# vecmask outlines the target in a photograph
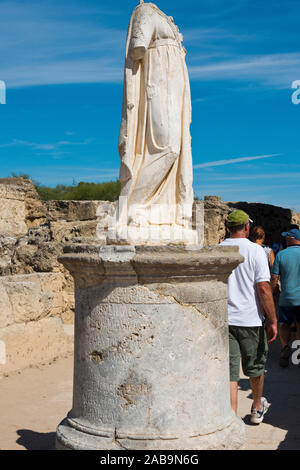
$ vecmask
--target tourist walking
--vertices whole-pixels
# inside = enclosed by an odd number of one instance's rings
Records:
[[[291,326],[296,320],[296,338],[300,341],[300,230],[293,228],[287,232],[283,232],[282,235],[285,239],[287,248],[278,252],[272,269],[271,284],[273,291],[280,280],[281,290],[279,301],[279,316],[278,320],[279,326],[279,335],[282,347],[280,358],[280,367],[287,367],[289,364],[289,359],[291,352],[289,344],[291,336]]]
[[[255,226],[252,230],[251,234],[251,238],[253,242],[258,244],[259,245],[263,248],[267,258],[270,270],[271,270],[272,267],[275,260],[275,255],[272,248],[264,243],[266,236],[263,227],[259,226]]]
[[[275,340],[277,335],[277,321],[272,293],[270,286],[270,273],[266,256],[262,247],[248,240],[251,220],[245,212],[240,210],[235,210],[229,214],[226,223],[227,228],[231,236],[222,242],[221,246],[238,246],[240,254],[244,257],[244,261],[233,271],[228,280],[228,313],[229,335],[230,371],[230,395],[232,408],[237,414],[238,398],[238,383],[240,376],[240,361],[242,361],[242,368],[245,375],[249,377],[253,396],[253,402],[251,410],[251,422],[255,424],[261,423],[270,405],[262,395],[263,390],[265,367],[269,343]],[[261,304],[268,320],[265,326],[265,319],[262,313]]]
[[[287,248],[286,240],[285,236],[284,238],[283,236],[280,244],[279,251],[280,251]],[[290,224],[290,226],[288,228],[286,232],[291,231],[289,230],[295,229],[299,230],[299,226],[296,224]],[[284,231],[283,233],[285,233]]]

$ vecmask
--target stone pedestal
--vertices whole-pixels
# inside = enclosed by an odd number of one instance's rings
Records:
[[[242,260],[237,248],[221,247],[206,248],[177,246],[146,247],[120,246],[74,246],[66,248],[60,260],[75,278],[75,300],[76,304],[73,408],[57,430],[57,449],[96,449],[100,450],[135,449],[238,449],[244,443],[244,423],[235,416],[230,406],[229,382],[227,307],[227,277]]]

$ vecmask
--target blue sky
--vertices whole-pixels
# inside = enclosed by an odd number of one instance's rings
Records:
[[[160,0],[156,3],[165,13],[172,16],[183,34],[192,93],[192,123],[191,127],[195,194],[201,198],[205,195],[220,195],[224,201],[247,201],[267,203],[300,210],[299,184],[300,174],[299,132],[300,128],[300,106],[292,103],[292,82],[300,79],[300,0]],[[122,85],[126,32],[131,13],[138,1],[71,0],[0,1],[1,22],[0,37],[0,80],[4,80],[7,86],[6,105],[0,104],[0,177],[6,177],[12,172],[26,173],[43,184],[71,183],[75,177],[76,181],[110,181],[118,177],[120,159],[117,148],[122,102]]]

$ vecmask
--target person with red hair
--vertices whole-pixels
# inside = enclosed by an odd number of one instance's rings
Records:
[[[251,237],[252,241],[257,244],[261,246],[264,250],[267,257],[270,270],[271,271],[273,265],[275,260],[275,255],[271,247],[265,245],[264,243],[266,236],[265,232],[262,226],[255,226],[252,230]]]

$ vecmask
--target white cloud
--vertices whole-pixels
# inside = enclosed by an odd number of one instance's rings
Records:
[[[185,44],[193,44],[198,45],[200,40],[203,45],[203,42],[210,45],[214,41],[219,41],[217,40],[223,41],[226,39],[242,41],[252,37],[248,34],[237,34],[230,31],[219,28],[188,28],[183,30],[183,38]]]
[[[294,53],[283,53],[279,54],[241,57],[237,55],[226,60],[215,61],[210,63],[199,65],[192,64],[189,68],[189,73],[192,80],[210,80],[214,81],[221,80],[245,80],[249,81],[254,80],[266,85],[272,85],[276,87],[290,88],[291,84],[299,75],[300,63],[300,52]]]
[[[238,163],[255,160],[279,156],[282,154],[271,154],[269,155],[252,156],[246,157],[242,157],[233,159],[221,160],[203,163],[201,164],[194,165],[194,169],[202,168],[207,167],[212,167],[222,165],[233,164]]]
[[[70,7],[54,0],[50,2],[29,2],[7,1],[1,2],[1,28],[0,35],[1,79],[5,80],[8,88],[54,84],[122,82],[127,22],[129,14],[123,30],[105,26],[103,22],[93,20],[108,15],[116,14],[116,11],[98,6],[80,6],[75,4]],[[186,47],[192,46],[188,56],[190,79],[196,81],[208,80],[212,81],[225,80],[254,81],[264,86],[289,87],[292,81],[298,78],[298,71],[300,67],[300,52],[257,55],[241,55],[235,51],[237,43],[246,42],[252,37],[247,34],[239,34],[216,27],[214,28],[191,28],[184,31]]]
[[[8,68],[3,70],[2,74],[6,82],[8,88],[15,88],[29,86],[34,86],[60,84],[83,83],[101,83],[122,82],[123,74],[122,68],[111,64],[108,59],[97,59],[83,59],[63,61],[55,61],[45,64],[31,64],[29,68],[27,65]]]
[[[81,142],[63,141],[59,141],[55,143],[47,144],[14,139],[12,142],[4,144],[0,144],[0,148],[12,147],[17,146],[21,146],[30,147],[37,150],[53,150],[58,148],[62,146],[67,146],[88,145],[91,141],[91,139],[85,139],[85,140]]]
[[[214,177],[214,181],[233,181],[250,180],[265,179],[263,180],[269,179],[273,180],[278,179],[289,179],[289,182],[290,181],[295,178],[299,179],[300,177],[300,172],[288,172],[286,173],[273,173],[253,174],[249,174],[236,176],[232,176],[226,177],[228,176],[220,177]]]
[[[96,8],[90,9],[85,6],[80,9],[72,4],[71,8],[61,2],[15,2],[1,2],[1,20],[0,43],[1,67],[1,79],[5,80],[8,88],[38,85],[73,83],[110,82],[121,82],[125,48],[126,30],[122,31],[103,26],[100,22],[94,21],[93,16],[102,14],[104,8]]]

